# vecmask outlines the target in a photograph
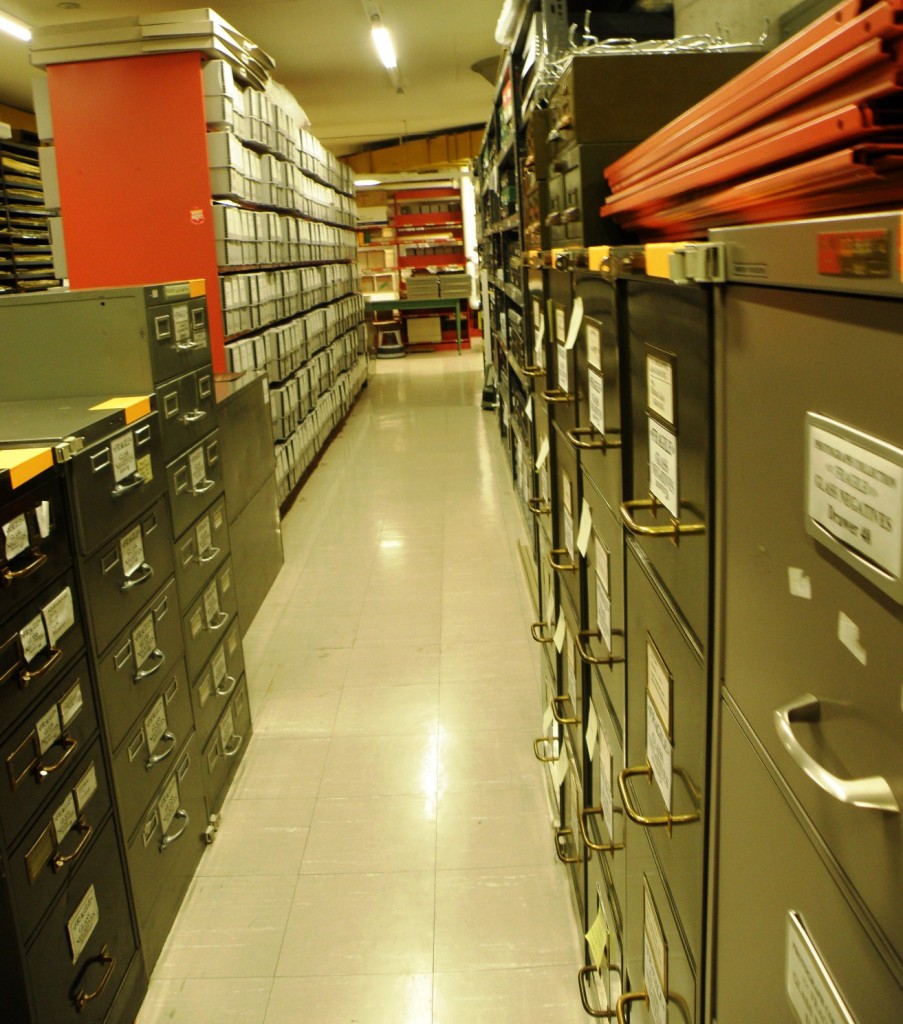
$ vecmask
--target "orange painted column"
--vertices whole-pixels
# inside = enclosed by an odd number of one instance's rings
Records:
[[[215,371],[225,371],[224,336],[212,211],[200,53],[188,52],[52,65],[47,69],[69,279],[73,288],[147,285],[202,277],[206,282],[210,340]]]

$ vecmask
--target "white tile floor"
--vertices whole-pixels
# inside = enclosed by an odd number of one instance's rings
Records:
[[[522,529],[493,414],[481,411],[482,365],[480,353],[437,353],[374,363],[369,387],[284,522],[285,566],[245,640],[255,732],[224,808],[222,829],[202,862],[156,970],[137,1024],[566,1024],[582,1020],[575,979],[581,951],[564,869],[555,858],[541,768],[532,755],[532,740],[541,728],[537,654],[528,632],[531,615],[518,552]]]

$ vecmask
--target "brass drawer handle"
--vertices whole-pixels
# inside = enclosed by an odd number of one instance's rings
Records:
[[[577,571],[579,567],[577,563],[559,563],[555,561],[554,556],[568,553],[566,548],[553,548],[548,555],[548,561],[552,568],[559,572],[570,571]]]
[[[640,536],[663,536],[670,537],[676,545],[681,534],[700,534],[705,532],[705,523],[690,524],[682,523],[678,519],[669,514],[669,525],[644,526],[637,523],[631,514],[635,510],[650,510],[655,517],[659,508],[664,506],[653,496],[647,499],[639,499],[622,502],[620,506],[620,513],[623,523],[632,534]]]
[[[556,855],[561,862],[569,865],[574,864],[581,863],[582,859],[579,854],[575,856],[566,856],[562,849],[562,841],[567,838],[573,836],[573,830],[569,828],[557,828],[555,831],[555,845]]]
[[[121,592],[127,592],[132,589],[143,584],[152,578],[154,574],[154,569],[149,563],[145,561],[133,571],[130,575],[126,577],[123,583],[120,587]]]
[[[527,501],[528,510],[535,515],[548,515],[551,511],[551,507],[549,503],[545,502],[540,498],[532,498]]]
[[[60,770],[74,753],[78,746],[78,740],[68,735],[64,735],[63,738],[64,751],[60,758],[55,762],[51,764],[46,764],[39,762],[35,769],[37,778],[39,782],[48,776]]]
[[[165,662],[165,654],[161,649],[157,648],[149,654],[147,660],[153,660],[154,664],[151,668],[141,669],[133,676],[134,682],[139,682],[144,679],[157,673],[162,667]]]
[[[669,812],[659,816],[650,816],[644,815],[635,808],[627,783],[628,778],[643,776],[652,780],[652,768],[647,764],[641,767],[632,767],[623,769],[618,775],[618,785],[625,812],[632,822],[648,828],[655,827],[666,827],[670,836],[674,825],[689,824],[700,820],[700,814],[698,810],[687,814],[673,815]],[[693,795],[696,796],[695,790],[683,770],[675,768],[674,773],[681,777],[687,785]]]
[[[630,992],[622,994],[618,999],[616,1006],[616,1012],[618,1024],[625,1024],[624,1007],[633,1002],[642,1001],[648,1005],[648,997],[645,991],[639,992]]]
[[[72,996],[77,1012],[82,1012],[87,1004],[101,996],[114,973],[116,963],[115,958],[110,952],[109,948],[106,944],[101,947],[99,955],[87,961],[82,976],[86,973],[91,963],[95,961],[106,965],[106,970],[98,987],[92,993],[87,993],[82,989],[78,989]]]
[[[553,637],[545,637],[541,635],[541,631],[548,625],[544,622],[536,622],[531,625],[531,636],[537,643],[548,644],[555,642]]]
[[[570,698],[562,695],[552,697],[551,709],[554,720],[562,725],[577,725],[581,723],[578,717],[566,718],[560,717],[556,710],[556,704],[569,702]]]
[[[589,1002],[585,988],[585,982],[586,978],[595,973],[602,973],[594,966],[585,966],[578,971],[578,985],[581,1003],[585,1012],[590,1016],[597,1019],[605,1019],[612,1020],[616,1015],[616,1010],[603,1011],[599,1011],[592,1008]]]
[[[179,818],[185,822],[177,832],[164,836],[161,840],[160,845],[160,852],[162,852],[181,837],[187,829],[189,824],[189,816],[187,811],[183,809],[179,809],[174,815],[174,819]]]
[[[577,635],[576,644],[579,656],[585,663],[598,666],[612,666],[626,661],[625,656],[611,656],[603,658],[596,658],[584,645],[583,640],[591,638],[601,638],[601,632],[597,630],[580,630]],[[623,630],[612,630],[612,635],[623,636]]]
[[[93,826],[89,825],[83,817],[78,820],[78,831],[81,833],[82,837],[74,850],[69,854],[65,855],[58,853],[54,856],[52,864],[55,872],[61,870],[65,865],[73,862],[80,857],[90,839],[93,832]]]
[[[32,574],[42,567],[47,561],[47,555],[40,552],[32,548],[30,553],[35,557],[29,564],[18,570],[12,570],[6,565],[0,574],[3,581],[7,583],[22,579]]]
[[[20,682],[23,687],[27,686],[34,680],[42,677],[52,670],[62,657],[64,652],[59,648],[55,647],[49,647],[49,657],[40,668],[33,670],[23,669],[20,673]]]
[[[553,763],[558,761],[558,755],[551,757],[540,753],[541,745],[559,742],[553,738],[546,736],[542,736],[533,741],[534,756],[542,763]]]
[[[176,747],[177,742],[175,734],[168,730],[162,734],[161,739],[166,741],[169,745],[161,754],[154,754],[149,757],[145,763],[145,769],[150,770],[156,765],[165,760],[172,754]]]
[[[111,497],[117,499],[135,491],[142,487],[146,481],[142,474],[136,472],[129,478],[128,482],[119,483],[111,490]]]
[[[582,808],[579,817],[580,829],[584,842],[589,849],[599,852],[613,853],[613,852],[624,849],[624,843],[619,843],[597,844],[590,839],[586,826],[586,822],[588,818],[596,815],[604,817],[604,810],[602,807]]]
[[[568,429],[566,435],[575,448],[582,450],[600,450],[619,449],[623,446],[621,439],[615,439],[609,440],[606,435],[599,433],[593,426]],[[588,436],[591,440],[582,440]]]
[[[573,396],[559,388],[555,388],[542,391],[542,397],[551,404],[563,404],[575,401]]]
[[[544,376],[546,372],[543,367],[536,365],[531,365],[523,367],[523,372],[526,376],[533,377],[537,377]]]

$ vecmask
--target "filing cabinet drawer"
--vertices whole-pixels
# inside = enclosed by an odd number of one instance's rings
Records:
[[[583,664],[578,651],[579,627],[577,613],[566,591],[562,591],[555,631],[556,641],[561,640],[561,648],[559,654],[559,679],[558,696],[554,704],[553,709],[557,722],[565,726],[573,749],[582,751],[584,722],[583,707],[584,673]]]
[[[168,462],[196,443],[215,426],[216,409],[212,366],[206,366],[159,385],[156,390],[158,414],[160,418],[164,461]]]
[[[111,795],[99,739],[90,748],[80,750],[78,762],[73,763],[64,785],[20,842],[10,858],[10,884],[17,911],[17,920],[23,936],[29,936],[59,892],[86,857],[110,812]]]
[[[545,346],[544,354],[547,384],[543,391],[544,395],[555,395],[559,386],[559,351],[566,344],[572,308],[571,275],[569,271],[549,268],[544,271],[548,296],[546,319]],[[553,422],[558,422],[559,406],[549,403],[550,416]],[[560,403],[562,407],[575,405],[573,401]]]
[[[561,792],[562,778],[557,774],[566,767],[566,760],[562,762],[564,737],[564,727],[558,724],[553,715],[553,699],[557,694],[557,660],[554,649],[546,646],[540,656],[540,690],[542,735],[534,740],[534,754],[548,769],[544,774],[549,805],[553,818],[559,821],[561,813]]]
[[[112,758],[112,771],[117,801],[124,834],[130,835],[163,778],[172,766],[175,755],[194,726],[184,662],[180,660],[177,666],[127,733],[125,738]]]
[[[548,364],[545,357],[547,339],[550,328],[547,319],[545,272],[538,267],[530,267],[527,271],[528,304],[524,324],[525,360],[525,368],[531,375],[536,393],[546,386],[546,377],[544,371]]]
[[[65,672],[72,660],[81,653],[85,644],[81,616],[73,575],[70,570],[59,580],[19,609],[0,628],[0,722],[11,723]]]
[[[199,674],[191,689],[191,701],[199,742],[204,745],[244,672],[244,663],[239,621],[234,618],[223,640],[219,643],[210,659]]]
[[[586,849],[580,829],[580,812],[583,808],[582,765],[582,747],[576,753],[567,739],[561,756],[567,758],[567,770],[563,782],[560,826],[556,829],[556,856],[567,867],[575,904],[578,909],[578,920],[584,920],[586,907],[585,870]]]
[[[629,542],[627,555],[628,709],[626,753],[628,763],[618,780],[628,819],[627,845],[637,842],[639,832],[647,832],[654,847],[695,963],[701,963],[707,805],[709,695],[706,670],[682,623],[673,617],[673,610],[653,582],[649,569],[641,567],[642,554]]]
[[[187,529],[223,490],[223,472],[219,454],[218,432],[214,431],[190,450],[168,464],[166,470],[173,534],[174,538],[181,536]]]
[[[224,497],[220,497],[214,504],[197,519],[175,543],[175,560],[176,578],[181,608],[187,608],[214,571],[220,566],[230,552],[230,542]]]
[[[149,972],[153,970],[189,884],[204,851],[204,836],[207,820],[205,804],[203,772],[196,735],[192,731],[183,744],[169,771],[145,812],[129,843],[127,857],[145,964]]]
[[[147,310],[153,377],[155,382],[161,382],[183,374],[190,370],[209,364],[210,358],[206,301],[206,296],[196,296],[182,301],[165,303]]]
[[[604,169],[628,151],[631,146],[621,143],[601,143],[572,146],[553,166],[564,165],[560,173],[562,201],[559,238],[562,243],[581,246],[616,244],[624,237],[623,232],[612,218],[602,218],[597,214],[609,191],[604,175]]]
[[[219,809],[226,792],[227,785],[243,755],[251,736],[252,727],[247,689],[244,677],[242,677],[231,700],[213,731],[203,753],[203,761],[208,813],[216,813]]]
[[[792,1012],[788,983],[788,964],[794,962],[793,983],[806,976],[809,985],[789,984],[799,1007],[800,997],[808,991],[810,998],[828,989],[825,978],[831,977],[849,1017],[842,1016],[829,997],[824,999],[821,1020],[895,1021],[903,1004],[903,977],[889,967],[887,954],[863,926],[862,917],[817,851],[824,848],[791,810],[788,793],[774,782],[775,766],[759,747],[751,742],[732,710],[725,708],[722,718],[722,782],[719,822],[719,874],[716,922],[716,972],[715,1010],[719,1024],[743,1024],[750,1020],[767,1020],[776,1024],[791,1024],[799,1018]],[[805,949],[807,937],[812,947],[799,966],[797,949]],[[753,956],[756,970],[748,969]]]
[[[587,944],[587,966],[579,971],[578,982],[580,998],[585,1011],[592,1016],[600,1012],[613,1012],[623,989],[625,971],[622,936],[624,925],[604,869],[604,862],[594,855],[587,863],[587,909],[586,930],[594,940]]]
[[[183,652],[182,632],[174,580],[170,579],[117,638],[107,653],[97,665],[98,687],[102,711],[111,748],[116,749],[133,723],[148,703],[164,677],[169,680],[176,669]]]
[[[109,819],[86,857],[65,887],[26,955],[26,970],[34,997],[36,1019],[61,1024],[102,1024],[137,950],[129,909],[128,893],[113,824]]]
[[[622,506],[622,517],[648,558],[664,587],[689,623],[699,645],[707,650],[709,639],[711,519],[712,401],[712,339],[711,296],[705,288],[660,282],[628,280],[627,285],[627,324],[629,333],[632,419],[631,440],[632,480],[631,507]],[[640,532],[652,527],[663,531],[657,536]]]
[[[624,559],[623,528],[585,471],[583,475],[583,497],[591,518],[591,529],[585,556],[582,561],[586,599],[586,619],[582,643],[582,651],[592,670],[623,734],[626,722],[626,667]]]
[[[551,542],[543,531],[539,531],[537,548],[539,573],[539,613],[540,621],[533,625],[532,630],[533,637],[537,642],[552,643],[557,620],[558,608],[560,601],[560,592],[555,571],[552,567],[549,558],[551,550]]]
[[[82,659],[47,691],[32,711],[4,741],[2,751],[4,765],[3,780],[0,786],[0,818],[5,839],[9,845],[43,804],[52,797],[69,776],[70,766],[78,760],[97,733],[98,719],[86,660]]]
[[[630,484],[623,477],[630,465],[626,428],[630,421],[628,402],[630,389],[621,387],[622,364],[619,341],[616,285],[595,273],[575,272],[574,286],[575,302],[581,299],[584,311],[583,326],[577,341],[578,413],[579,431],[570,438],[578,449],[581,468],[593,481],[615,516],[619,516],[620,505]]]
[[[93,637],[95,652],[102,653],[147,600],[150,593],[173,573],[172,545],[166,503],[162,496],[151,509],[145,512],[115,537],[82,563],[81,575]]]
[[[183,617],[186,660],[189,679],[194,680],[213,651],[219,639],[228,633],[228,624],[237,611],[237,604],[231,559],[227,559],[226,563],[216,572]]]
[[[71,513],[79,538],[79,547],[83,554],[88,554],[135,518],[162,494],[166,486],[158,420],[154,414],[83,450],[67,464],[71,487]]]
[[[0,510],[0,621],[4,620],[20,605],[35,595],[70,564],[72,555],[69,541],[61,482],[56,472],[51,470],[40,475],[34,483],[15,490],[12,497]]]
[[[546,536],[550,547],[553,536],[553,522],[552,513],[556,484],[552,475],[551,430],[547,403],[534,393],[532,406],[536,444],[536,456],[534,462],[534,498],[530,507],[537,521],[540,532]]]
[[[551,562],[558,576],[561,589],[567,592],[575,609],[579,612],[583,607],[580,561],[577,543],[582,504],[582,481],[577,462],[576,452],[557,427],[553,426],[551,435],[552,453],[552,471],[555,475],[555,490],[553,496],[553,545]]]

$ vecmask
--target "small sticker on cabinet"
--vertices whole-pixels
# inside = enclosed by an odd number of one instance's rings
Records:
[[[674,368],[672,362],[666,359],[647,354],[646,366],[647,370],[647,408],[649,412],[654,414],[667,424],[675,426],[674,393]]]
[[[673,747],[650,697],[647,692],[646,723],[646,753],[647,759],[667,810],[671,811]]]
[[[196,535],[198,551],[199,555],[205,555],[212,547],[212,535],[210,521],[208,516],[204,516],[198,524],[196,528]]]
[[[35,515],[39,533],[41,537],[46,539],[49,535],[51,527],[50,513],[51,509],[50,503],[47,499],[39,503],[35,509]]]
[[[98,789],[98,782],[96,769],[94,764],[92,763],[74,788],[74,793],[79,813],[83,812],[85,808]]]
[[[792,596],[808,600],[812,600],[812,591],[811,580],[805,573],[803,569],[796,567],[788,567],[788,571],[789,591]]]
[[[557,345],[557,376],[558,386],[563,393],[570,393],[569,380],[568,350],[562,345]]]
[[[62,731],[58,707],[55,703],[36,723],[36,731],[39,752],[42,756],[62,735]]]
[[[525,414],[528,420],[531,422],[533,421],[533,400],[531,395],[527,399],[525,406]]]
[[[164,834],[166,833],[179,807],[180,798],[177,777],[173,775],[164,790],[158,804],[158,809]]]
[[[867,663],[867,652],[860,642],[860,633],[859,626],[845,614],[841,611],[838,618],[838,637],[841,642],[864,667]]]

